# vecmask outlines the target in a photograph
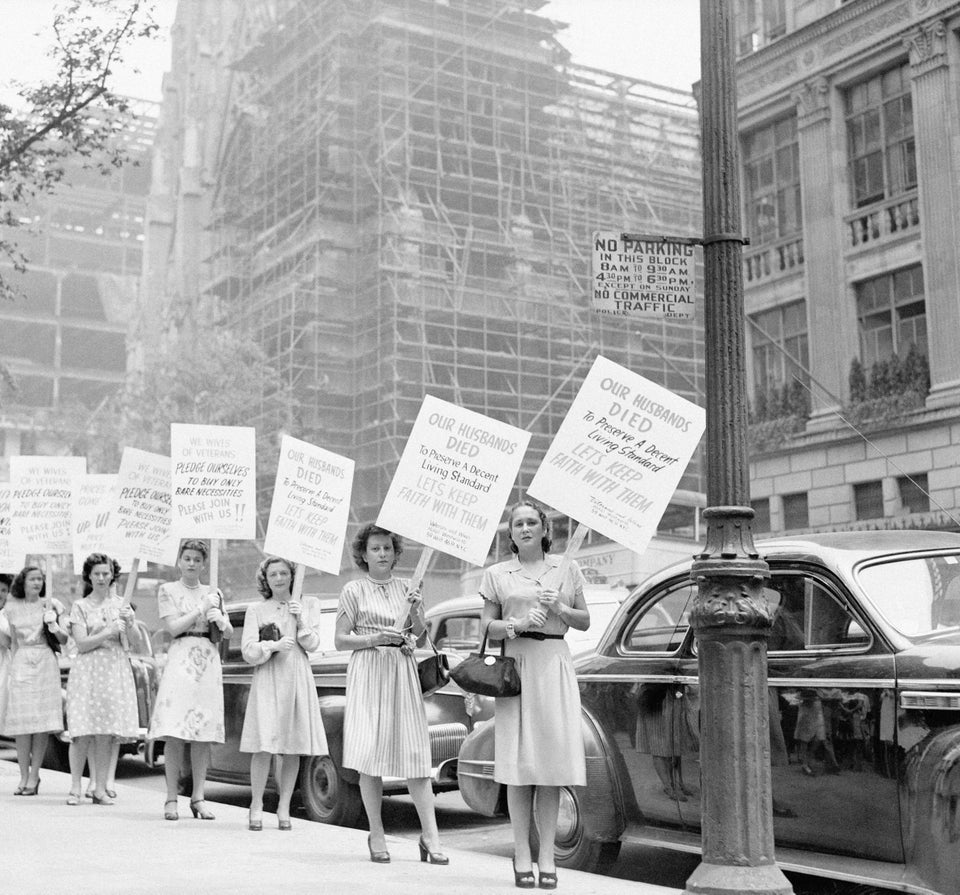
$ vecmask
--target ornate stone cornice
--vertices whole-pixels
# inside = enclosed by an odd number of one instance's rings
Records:
[[[829,101],[830,89],[828,81],[824,76],[817,76],[803,83],[792,91],[791,96],[797,106],[798,126],[803,127],[829,120],[830,114],[830,105]]]
[[[904,39],[904,45],[908,52],[913,77],[922,76],[930,71],[948,65],[946,41],[947,29],[944,20],[937,20],[922,25],[907,34]]]

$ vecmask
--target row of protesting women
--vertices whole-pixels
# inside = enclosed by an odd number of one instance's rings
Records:
[[[497,698],[495,779],[506,786],[514,840],[513,879],[518,888],[556,888],[554,849],[561,786],[585,785],[585,760],[579,728],[580,698],[565,632],[590,626],[580,569],[549,554],[551,539],[546,513],[526,499],[509,510],[508,530],[513,558],[487,568],[481,586],[484,631],[515,660],[521,683],[519,695]],[[138,733],[137,705],[132,674],[122,643],[134,624],[135,613],[114,591],[120,567],[109,556],[93,553],[83,565],[84,596],[69,611],[46,591],[42,570],[28,565],[11,583],[10,596],[0,612],[0,652],[10,651],[0,674],[0,733],[15,738],[21,779],[14,795],[37,795],[47,738],[63,729],[59,665],[50,643],[72,644],[76,652],[68,677],[66,723],[72,741],[70,805],[80,803],[83,768],[90,762],[93,804],[112,805],[117,743]],[[361,797],[369,824],[369,860],[390,863],[381,811],[384,777],[405,778],[420,821],[419,855],[423,862],[446,865],[434,811],[429,734],[413,648],[425,625],[421,594],[393,572],[403,549],[399,535],[367,523],[352,542],[352,556],[362,574],[342,588],[336,620],[335,646],[351,652],[347,673],[343,766],[359,773]],[[263,830],[263,796],[272,761],[278,760],[278,829],[291,830],[290,807],[302,756],[327,754],[327,743],[308,654],[319,647],[319,601],[294,597],[294,564],[277,556],[262,561],[256,578],[261,600],[247,608],[242,635],[242,656],[255,669],[241,734],[240,751],[251,754],[250,832]],[[192,785],[189,807],[194,819],[215,820],[203,795],[212,744],[225,742],[224,703],[218,640],[233,634],[219,590],[201,581],[208,553],[205,542],[190,539],[181,544],[177,561],[179,580],[162,584],[158,596],[159,617],[172,638],[147,736],[165,741],[166,821],[179,821],[179,780],[189,748]],[[534,811],[539,835],[539,853],[531,852],[530,835]],[[408,625],[396,622],[409,608]]]

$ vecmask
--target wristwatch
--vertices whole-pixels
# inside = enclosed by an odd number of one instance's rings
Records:
[[[505,629],[507,637],[512,640],[516,638],[517,634],[514,621],[510,620],[505,623]]]

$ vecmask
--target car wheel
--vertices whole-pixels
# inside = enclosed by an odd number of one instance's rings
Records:
[[[68,744],[62,741],[57,736],[50,736],[42,765],[51,770],[66,773],[70,773]]]
[[[620,841],[604,841],[591,833],[590,818],[585,815],[578,791],[574,788],[562,787],[560,791],[560,800],[557,833],[555,845],[555,858],[557,865],[567,868],[598,873],[607,873],[617,860],[621,846]],[[534,822],[531,826],[531,846],[534,856],[539,849],[539,839]]]
[[[338,766],[330,756],[310,756],[301,767],[299,792],[302,804],[311,820],[343,826],[356,826],[361,818],[363,810],[361,797],[358,785],[344,780],[340,775]]]

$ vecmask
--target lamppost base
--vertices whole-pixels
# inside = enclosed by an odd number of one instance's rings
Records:
[[[793,891],[792,886],[778,866],[774,864],[767,864],[755,866],[721,865],[701,862],[688,879],[684,891],[685,895],[792,895]]]

